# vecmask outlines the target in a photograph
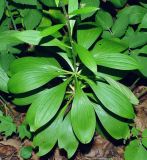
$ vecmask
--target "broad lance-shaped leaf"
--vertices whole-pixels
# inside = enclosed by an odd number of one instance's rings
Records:
[[[41,30],[41,36],[44,37],[51,35],[58,31],[59,29],[63,28],[64,24],[56,24],[58,25],[51,26],[46,29],[45,28],[42,32]]]
[[[55,115],[59,109],[62,103],[66,89],[66,87],[69,81],[68,80],[63,83],[57,86],[47,90],[40,94],[36,100],[34,101],[33,102],[29,109],[27,113],[27,115],[26,119],[29,124],[32,131],[36,131],[36,130],[44,125],[52,119]]]
[[[72,13],[74,11],[78,9],[78,0],[68,0],[68,13]]]
[[[58,142],[59,148],[64,149],[67,151],[68,157],[69,158],[71,158],[76,151],[79,143],[74,134],[73,131],[71,123],[70,112],[65,118],[61,124],[60,126],[59,133]]]
[[[27,31],[23,31],[19,32],[20,31],[15,32],[12,36],[23,42],[28,43],[34,45],[38,45],[40,41],[43,37],[41,35],[40,31],[30,30],[25,30]]]
[[[54,46],[61,48],[61,49],[66,51],[67,49],[71,49],[71,47],[67,45],[63,42],[59,40],[56,38],[53,39],[47,42],[40,44],[42,46],[52,46],[56,47]]]
[[[127,16],[129,19],[129,24],[133,25],[141,23],[142,20],[144,16],[147,12],[147,9],[138,5],[130,5],[132,6],[124,7],[125,8],[121,10],[117,15],[117,17],[123,16]]]
[[[31,104],[36,98],[37,100],[37,97],[41,95],[44,91],[43,89],[43,91],[30,95],[25,95],[25,93],[22,97],[22,95],[15,95],[15,97],[13,101],[14,104],[17,105],[22,106]]]
[[[60,68],[61,68],[59,64],[56,60],[57,59],[52,58],[48,58],[36,57],[25,57],[17,59],[10,65],[10,70],[11,74],[13,74],[23,71],[29,70],[33,68],[37,68],[48,69],[48,71],[56,70],[60,70]]]
[[[87,49],[89,49],[90,46],[91,48],[91,46],[96,40],[100,35],[102,31],[101,27],[97,27],[91,26],[90,30],[89,28],[87,29],[84,28],[85,24],[83,27],[83,28],[78,30],[77,33],[77,38],[78,44],[82,46]],[[83,25],[79,26],[82,27],[82,26]]]
[[[85,144],[90,142],[93,136],[95,131],[96,121],[95,114],[94,110],[93,105],[88,98],[84,93],[77,82],[76,91],[72,106],[71,113],[71,119],[72,125],[74,132],[79,140],[83,143]]]
[[[42,19],[42,14],[38,9],[34,9],[30,8],[31,9],[25,9],[24,14],[23,23],[27,31],[28,30],[32,30],[37,27],[40,23]]]
[[[140,23],[139,28],[147,28],[147,13],[146,13],[143,18],[141,24]]]
[[[147,45],[143,46],[139,51],[139,53],[142,53],[147,54]]]
[[[80,6],[89,7],[99,7],[100,3],[100,0],[91,0],[93,1],[85,0],[81,0],[80,2]],[[87,14],[81,15],[81,19],[83,20],[87,18],[92,16],[95,12],[92,12]]]
[[[100,55],[98,54],[113,53],[119,53],[127,49],[128,47],[123,41],[115,38],[116,39],[103,39],[97,42],[94,47],[91,51],[94,57]]]
[[[135,115],[134,112],[133,108],[127,97],[123,95],[120,91],[113,87],[107,84],[100,82],[99,81],[97,85],[93,82],[88,80],[87,81],[91,87],[97,97],[101,102],[107,109],[115,114],[120,116],[124,118],[133,119]]]
[[[81,8],[73,11],[74,12],[69,13],[70,16],[74,16],[78,15],[87,14],[92,12],[96,12],[99,8],[95,7],[83,7],[85,8]]]
[[[5,1],[4,0],[0,0],[0,21],[1,19],[3,16],[3,15],[5,8]]]
[[[95,60],[92,55],[88,50],[81,46],[75,43],[74,44],[74,48],[83,64],[93,72],[96,73],[97,71],[97,65],[95,61]]]
[[[116,139],[120,139],[125,138],[125,139],[129,136],[129,132],[130,132],[128,124],[119,120],[112,116],[104,110],[101,106],[97,105],[95,105],[95,108],[94,106],[97,115],[99,119],[103,126],[106,130],[112,137]]]
[[[9,81],[8,83],[8,87],[9,91],[15,94],[17,94],[27,92],[38,88],[42,86],[51,80],[60,75],[61,75],[61,73],[56,71],[48,71],[48,69],[38,68],[36,69],[31,69],[29,70],[16,73]]]
[[[119,53],[107,53],[103,54],[99,54],[97,56],[95,53],[94,57],[95,59],[97,64],[102,66],[116,69],[123,70],[131,70],[140,69],[141,67],[141,66],[138,61],[128,55],[123,54]]]
[[[67,53],[60,52],[56,53],[63,58],[70,67],[72,70],[73,72],[74,70],[74,68],[72,63],[67,54]]]
[[[137,98],[129,88],[122,84],[114,80],[109,76],[106,75],[102,73],[98,73],[98,75],[104,78],[109,84],[117,89],[125,95],[130,101],[130,103],[135,104],[133,105],[137,105],[139,102],[139,100]]]
[[[98,13],[96,14],[96,18],[95,18],[97,25],[101,26],[103,29],[104,30],[109,30],[113,24],[113,20],[111,15],[109,13],[102,10],[98,11]]]
[[[113,26],[112,27],[112,34],[116,37],[120,37],[124,35],[126,31],[129,24],[129,21],[127,16],[121,16],[117,18]]]
[[[53,122],[48,125],[44,130],[40,132],[34,137],[33,141],[33,145],[37,147],[38,145],[39,149],[38,156],[42,156],[46,154],[50,151],[51,151],[54,146],[56,143],[58,138],[59,128],[62,121],[63,117],[66,107],[65,106],[55,118]]]

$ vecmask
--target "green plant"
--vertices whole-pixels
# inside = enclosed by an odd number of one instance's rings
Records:
[[[130,143],[126,148],[125,153],[125,159],[128,160],[133,159],[135,160],[140,159],[144,159],[147,155],[147,150],[146,152],[147,144],[147,131],[146,129],[141,133],[139,129],[133,128],[132,129],[132,135],[133,139]]]
[[[110,13],[100,8],[100,3],[105,3],[98,0],[89,1],[91,0],[63,0],[50,1],[44,0],[37,1],[35,0],[26,1],[22,0],[7,1],[1,0],[1,4],[0,19],[3,15],[0,28],[0,49],[1,55],[0,64],[0,89],[7,93],[12,93],[14,98],[13,103],[21,106],[30,105],[26,117],[25,124],[30,126],[31,132],[35,132],[33,139],[34,147],[39,147],[38,155],[42,156],[48,153],[54,146],[58,142],[59,147],[66,150],[70,159],[73,156],[77,149],[79,142],[85,144],[90,142],[93,138],[96,126],[101,130],[104,130],[115,139],[128,139],[130,136],[130,126],[135,116],[133,105],[138,105],[138,100],[129,88],[119,82],[129,70],[139,70],[144,76],[147,75],[145,54],[147,53],[146,45],[147,41],[146,24],[146,4],[142,2],[141,4],[125,7],[118,12],[113,19]],[[123,7],[128,1],[115,0],[108,2],[118,8]],[[27,56],[20,58],[15,58],[20,55],[23,56],[22,52],[25,45],[25,53],[34,56]],[[136,24],[138,28],[134,30]],[[25,43],[29,44],[26,48]],[[47,52],[45,56],[43,52]]]

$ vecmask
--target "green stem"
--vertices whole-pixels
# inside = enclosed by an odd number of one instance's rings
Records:
[[[76,73],[76,58],[74,49],[72,36],[70,22],[69,16],[66,10],[65,6],[62,2],[61,0],[62,6],[62,7],[64,14],[66,18],[67,23],[67,27],[69,36],[70,44],[71,42],[72,51],[73,63],[75,71]]]
[[[15,22],[15,21],[11,12],[11,8],[10,10],[9,5],[7,1],[8,0],[5,0],[6,7],[10,16],[14,29],[17,30],[17,28]]]

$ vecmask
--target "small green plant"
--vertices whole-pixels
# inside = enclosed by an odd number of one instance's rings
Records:
[[[27,1],[21,0],[8,1],[0,0],[2,4],[0,12],[1,23],[0,30],[0,88],[2,91],[14,95],[13,103],[19,106],[30,105],[25,119],[24,126],[29,125],[31,132],[34,132],[33,141],[34,147],[39,147],[38,155],[42,156],[51,151],[58,141],[59,148],[66,149],[69,158],[71,158],[77,150],[79,143],[87,144],[92,140],[97,126],[105,135],[105,132],[117,140],[130,138],[130,127],[135,116],[133,105],[138,105],[138,100],[129,88],[119,82],[130,70],[147,75],[145,54],[147,53],[147,48],[145,44],[147,43],[146,22],[147,4],[140,2],[141,5],[134,5],[122,8],[114,17],[107,11],[102,8],[100,4],[105,4],[105,1],[93,0],[94,1],[86,0],[63,0],[39,0],[41,1],[31,0]],[[123,7],[128,1],[116,0],[109,0],[108,4],[115,9]],[[30,137],[30,133],[25,129],[26,134],[20,133],[21,139],[26,136]],[[26,53],[30,56],[24,56],[22,52]],[[20,126],[19,131],[24,131]],[[22,58],[18,58],[20,53]],[[26,47],[24,43],[29,44]]]

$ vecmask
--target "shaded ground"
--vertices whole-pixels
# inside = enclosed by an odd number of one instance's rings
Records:
[[[95,135],[93,142],[91,144],[83,146],[80,146],[73,160],[107,160],[111,158],[111,160],[123,160],[124,149],[124,145],[117,145],[117,146],[113,144],[109,141],[99,135]],[[0,160],[22,160],[20,156],[19,155],[19,151],[22,146],[28,146],[32,143],[28,140],[21,142],[19,138],[16,135],[8,139],[2,136],[0,136]],[[145,91],[147,87],[143,86],[138,86],[134,91],[134,93],[138,96],[140,100],[140,104],[139,105],[135,107],[136,113],[137,115],[135,119],[135,123],[136,127],[141,129],[143,131],[146,127],[147,129],[147,92]],[[59,151],[59,149],[55,149],[52,154],[49,155],[45,157],[40,158],[40,160],[67,160],[67,159],[64,152],[63,151]],[[17,124],[21,123],[24,117],[24,113],[21,113],[17,112],[13,109],[12,108],[12,113]],[[39,159],[34,152],[30,160],[39,160]],[[13,108],[13,105],[9,107]]]

